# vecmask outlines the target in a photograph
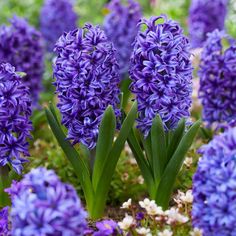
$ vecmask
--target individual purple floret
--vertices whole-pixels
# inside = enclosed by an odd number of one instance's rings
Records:
[[[211,236],[236,235],[236,227],[235,229],[236,221],[236,190],[235,192],[236,184],[236,128],[231,128],[226,132],[216,137],[208,144],[201,149],[203,155],[198,164],[198,167],[193,179],[193,195],[194,197],[192,213],[193,226],[202,229],[204,236]]]
[[[201,100],[203,107],[203,120],[206,121],[208,126],[211,126],[215,122],[219,124],[222,123],[229,123],[236,118],[236,107],[235,103],[236,95],[236,82],[235,78],[236,74],[236,45],[235,41],[231,40],[225,33],[216,30],[210,34],[204,46],[203,51],[201,56],[201,60],[199,72],[200,82],[199,97]]]
[[[6,236],[10,235],[9,229],[8,216],[8,207],[6,207],[0,210],[0,236]]]
[[[147,28],[143,31],[140,31],[135,41],[134,50],[131,59],[130,75],[132,80],[131,86],[131,90],[136,96],[138,104],[138,127],[146,137],[150,130],[153,118],[159,113],[166,131],[174,129],[181,118],[189,118],[189,109],[191,105],[192,81],[192,68],[190,60],[189,43],[188,39],[183,35],[183,31],[177,22],[167,19],[166,16],[160,16],[158,17],[152,17],[148,20],[144,19],[139,23]]]
[[[12,208],[10,213],[12,224],[12,235],[20,235],[22,236],[35,235],[60,236],[58,235],[79,236],[83,236],[84,232],[87,227],[87,223],[86,220],[87,214],[84,210],[74,188],[71,185],[62,183],[54,172],[41,167],[36,169],[32,169],[30,173],[26,174],[22,180],[18,183],[14,182],[10,189],[6,190],[10,193],[12,201]]]
[[[54,48],[56,42],[61,35],[65,32],[66,32],[70,31],[76,28],[77,16],[73,8],[73,4],[71,0],[45,0],[43,6],[41,10],[40,21],[41,31],[46,42],[47,47],[48,51],[52,52]]]
[[[0,29],[0,63],[4,62],[11,63],[15,67],[17,71],[26,73],[27,74],[23,77],[23,81],[26,86],[29,87],[32,100],[34,107],[38,104],[39,93],[41,89],[41,84],[43,73],[44,68],[43,55],[43,46],[41,34],[35,29],[31,26],[23,19],[17,17],[13,17],[10,21],[12,26],[2,26]]]
[[[29,156],[28,149],[28,144],[27,140],[30,136],[30,132],[32,129],[30,118],[31,112],[31,105],[29,91],[21,82],[22,78],[15,72],[15,68],[8,64],[0,64],[0,166],[4,166],[8,164],[12,165],[12,166],[17,173],[20,173],[22,169],[22,165],[26,160],[23,156]]]
[[[142,15],[141,8],[138,2],[131,0],[126,0],[126,5],[120,0],[113,0],[108,4],[108,8],[110,12],[105,18],[104,23],[104,30],[108,38],[114,45],[117,50],[118,57],[118,61],[120,68],[120,73],[123,77],[126,72],[128,72],[130,59],[133,47],[133,43],[138,32],[139,28],[137,25]]]
[[[81,142],[90,149],[95,148],[97,139],[99,126],[102,116],[108,105],[112,105],[116,115],[119,116],[120,112],[116,105],[119,103],[119,97],[120,91],[118,87],[120,80],[118,74],[119,68],[115,56],[115,50],[112,44],[109,43],[104,33],[98,26],[94,27],[87,23],[84,28],[80,28],[62,35],[56,44],[55,52],[57,53],[57,57],[55,61],[54,70],[54,75],[56,79],[55,85],[59,100],[58,106],[62,115],[62,122],[68,129],[68,138],[73,141],[73,144]]]
[[[192,0],[192,1],[189,12],[189,31],[191,40],[191,44],[193,48],[200,47],[202,47],[207,38],[207,33],[214,31],[216,29],[223,30],[224,28],[225,16],[226,18],[227,10],[228,0]]]
[[[104,220],[96,223],[96,228],[99,230],[95,232],[94,231],[93,236],[116,236],[118,233],[118,226],[116,222],[112,220]]]

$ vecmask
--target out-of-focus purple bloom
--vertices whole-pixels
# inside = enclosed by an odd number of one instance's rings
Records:
[[[54,48],[54,46],[59,37],[65,32],[71,31],[72,30],[76,28],[77,16],[77,15],[73,9],[73,4],[71,0],[45,0],[42,8],[40,17],[41,31],[46,42],[48,51],[52,52]]]
[[[30,132],[32,129],[30,118],[31,112],[31,105],[29,91],[21,82],[22,78],[15,72],[15,68],[8,64],[4,64],[0,64],[0,166],[4,166],[8,164],[12,165],[14,169],[17,173],[20,173],[22,169],[22,164],[27,160],[22,157],[25,156],[29,156],[28,149],[28,144],[27,140],[30,136]]]
[[[109,43],[103,31],[98,27],[87,24],[83,29],[77,29],[68,33],[64,33],[57,42],[55,49],[57,56],[54,67],[54,75],[56,79],[55,85],[59,100],[58,106],[62,115],[62,122],[68,129],[68,138],[72,140],[73,144],[81,142],[90,149],[96,146],[99,125],[103,114],[108,105],[112,105],[116,115],[120,116],[120,111],[117,107],[120,91],[118,85],[119,85],[118,66],[113,45]]]
[[[104,220],[96,223],[96,228],[97,226],[98,231],[94,232],[93,236],[113,236],[117,235],[117,232],[118,226],[116,222],[112,220]]]
[[[189,109],[191,105],[192,81],[192,68],[190,60],[189,43],[188,39],[183,35],[183,31],[177,22],[167,19],[165,15],[158,17],[152,17],[148,20],[144,19],[139,23],[147,27],[144,31],[140,31],[135,41],[134,50],[131,59],[130,75],[132,80],[131,90],[136,96],[138,103],[138,110],[139,114],[138,121],[138,128],[147,136],[151,127],[153,118],[158,114],[160,115],[166,130],[174,129],[181,118],[189,118]]]
[[[0,236],[6,236],[10,235],[9,229],[8,216],[8,207],[6,207],[1,210],[0,211]]]
[[[105,17],[104,24],[104,30],[108,38],[114,45],[117,50],[118,57],[118,61],[120,68],[120,74],[124,75],[124,74],[128,72],[131,53],[132,53],[133,45],[132,45],[138,32],[139,28],[137,25],[142,15],[141,8],[138,2],[131,0],[127,0],[127,4],[123,4],[121,0],[113,0],[109,3],[108,8],[111,12]]]
[[[189,12],[189,29],[191,40],[192,47],[196,48],[197,47],[202,47],[204,42],[207,38],[207,33],[214,31],[216,29],[223,30],[224,28],[225,16],[226,18],[227,10],[228,0],[192,0],[192,1]]]
[[[213,122],[222,123],[229,123],[236,118],[236,106],[235,102],[236,96],[236,82],[235,78],[236,74],[236,45],[235,41],[231,40],[225,33],[216,30],[210,34],[204,46],[201,58],[200,68],[199,72],[200,82],[199,97],[201,100],[203,107],[203,120],[206,121],[209,127]],[[228,42],[227,48],[222,42]]]
[[[70,185],[62,183],[53,171],[41,167],[36,169],[32,169],[30,173],[26,174],[22,180],[17,183],[13,183],[12,187],[7,191],[11,194],[12,204],[12,209],[10,214],[12,223],[12,235],[19,235],[23,236],[34,235],[45,235],[49,236],[62,235],[84,236],[84,231],[87,227],[87,223],[86,220],[87,214],[84,210],[74,188]]]
[[[22,80],[26,86],[30,89],[30,93],[32,98],[33,105],[37,106],[39,95],[41,88],[41,82],[43,74],[44,67],[43,56],[43,48],[42,37],[40,33],[26,22],[25,20],[17,17],[13,17],[10,21],[12,26],[2,26],[0,29],[0,63],[9,63],[13,65],[16,69],[18,71],[26,73],[26,76],[23,77]]]
[[[136,215],[136,220],[139,221],[143,220],[145,216],[146,215],[142,212],[138,212]]]
[[[208,144],[203,147],[201,151],[203,155],[198,164],[198,167],[193,179],[193,193],[194,199],[193,203],[192,216],[194,226],[203,230],[203,236],[210,236],[236,235],[236,227],[235,229],[236,221],[236,190],[235,192],[236,184],[236,128],[232,128],[226,132],[216,137]]]

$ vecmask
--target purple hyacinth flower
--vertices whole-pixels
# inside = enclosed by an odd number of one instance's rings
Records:
[[[8,207],[6,207],[0,210],[0,236],[6,236],[10,235],[9,227],[8,218]]]
[[[81,142],[90,149],[95,148],[98,135],[98,131],[102,116],[108,105],[112,105],[116,115],[120,116],[120,111],[117,106],[119,103],[119,97],[120,91],[118,86],[120,81],[118,74],[119,69],[115,55],[115,50],[113,46],[107,39],[103,31],[98,27],[87,24],[84,28],[80,28],[62,35],[56,44],[55,51],[57,55],[54,67],[54,75],[56,79],[55,85],[59,100],[58,106],[62,115],[62,122],[68,129],[68,138],[73,141],[73,144]]]
[[[174,129],[181,118],[189,118],[189,109],[191,105],[192,81],[192,68],[190,60],[189,41],[184,35],[183,31],[177,22],[167,19],[166,16],[160,16],[158,17],[152,17],[148,20],[142,19],[139,25],[144,25],[147,29],[139,32],[135,41],[133,53],[131,59],[130,75],[132,81],[130,89],[136,96],[138,104],[138,127],[146,137],[150,130],[154,118],[158,113],[162,119],[166,131]]]
[[[192,0],[192,1],[189,12],[189,30],[191,41],[192,47],[194,48],[198,47],[202,47],[207,38],[207,34],[215,30],[216,29],[223,30],[224,28],[225,16],[226,18],[227,10],[228,0]]]
[[[202,229],[204,236],[213,236],[236,235],[236,227],[235,229],[236,221],[236,190],[235,192],[236,184],[236,128],[231,128],[226,132],[216,137],[208,144],[203,147],[201,151],[203,155],[198,164],[198,167],[193,179],[193,196],[194,196],[192,212],[192,218],[194,227]]]
[[[0,63],[10,63],[15,67],[17,71],[27,73],[22,79],[25,86],[29,87],[34,108],[38,105],[39,94],[41,88],[41,84],[44,68],[43,53],[43,43],[41,34],[35,29],[31,26],[23,19],[17,17],[13,17],[10,21],[12,26],[4,26],[0,27]]]
[[[107,6],[110,12],[104,19],[104,30],[108,38],[114,45],[117,50],[118,57],[118,61],[120,68],[120,74],[123,75],[128,72],[129,66],[130,57],[132,52],[133,47],[133,43],[138,32],[139,28],[137,25],[139,21],[142,16],[141,8],[138,2],[131,0],[127,0],[125,5],[121,0],[112,0]]]
[[[206,121],[208,126],[211,126],[214,121],[219,124],[224,123],[228,124],[235,120],[236,116],[236,107],[235,103],[236,95],[236,82],[235,80],[236,70],[235,66],[236,62],[236,44],[234,40],[230,39],[228,35],[221,31],[216,30],[210,34],[204,46],[201,58],[200,68],[199,72],[200,82],[199,97],[201,100],[203,107],[203,120]],[[225,42],[228,42],[228,46],[226,46]]]
[[[87,227],[87,223],[86,220],[87,214],[84,210],[74,188],[71,185],[62,183],[54,172],[41,167],[36,169],[32,169],[30,173],[26,174],[22,180],[18,183],[14,182],[8,192],[11,196],[12,202],[12,208],[10,213],[12,224],[12,235],[19,235],[23,236],[34,235],[45,235],[50,236],[69,235],[83,236],[84,232]]]
[[[31,103],[29,91],[21,82],[22,78],[15,72],[15,68],[8,64],[0,64],[0,166],[4,166],[8,164],[12,165],[12,166],[17,173],[20,173],[22,169],[22,165],[26,160],[23,156],[29,156],[28,149],[28,144],[27,139],[30,138],[30,132],[32,129],[32,125],[30,120],[31,110]]]
[[[61,35],[65,32],[71,31],[72,30],[76,28],[77,16],[77,15],[73,9],[73,4],[71,0],[45,0],[43,6],[41,10],[40,21],[41,31],[46,42],[47,47],[48,51],[52,52],[54,48],[56,42]]]
[[[112,220],[104,220],[96,223],[96,228],[97,226],[98,231],[94,232],[93,235],[94,236],[113,236],[117,235],[118,231],[118,226],[116,222]]]

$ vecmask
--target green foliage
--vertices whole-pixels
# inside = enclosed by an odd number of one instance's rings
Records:
[[[0,15],[0,23],[6,23],[10,17],[11,18],[13,15],[17,15],[25,18],[29,20],[29,21],[32,25],[37,26],[39,25],[39,15],[41,7],[43,0],[1,0],[0,3],[1,14]]]

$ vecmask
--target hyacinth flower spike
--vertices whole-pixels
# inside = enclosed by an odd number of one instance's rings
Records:
[[[53,52],[54,46],[59,37],[65,32],[67,32],[76,28],[76,24],[78,17],[76,13],[73,8],[73,1],[69,0],[45,0],[41,10],[40,19],[40,26],[42,34],[46,42],[47,49],[49,52]]]
[[[104,30],[108,38],[114,45],[117,51],[117,58],[119,66],[119,72],[122,79],[120,87],[123,94],[123,107],[126,108],[130,94],[129,86],[131,81],[130,80],[128,74],[130,59],[132,52],[133,48],[133,44],[139,30],[139,26],[138,23],[142,16],[141,6],[137,1],[133,0],[128,0],[124,1],[118,0],[113,0],[107,5],[107,9],[109,12],[104,19],[104,25],[103,23]]]
[[[47,118],[53,132],[60,145],[71,163],[78,177],[83,189],[90,217],[94,219],[101,217],[103,213],[111,180],[115,170],[122,149],[136,118],[137,110],[137,106],[135,102],[129,113],[122,123],[118,121],[122,119],[119,105],[120,101],[119,78],[119,69],[115,54],[115,50],[112,43],[110,43],[102,30],[87,23],[84,28],[80,28],[65,34],[58,40],[55,50],[57,54],[54,67],[55,82],[56,90],[59,100],[58,107],[62,116],[62,124],[67,128],[68,132],[66,137],[57,116],[57,110],[51,105],[46,111]],[[79,144],[79,152],[72,145]],[[116,133],[116,128],[120,130]]]
[[[191,42],[191,46],[194,48],[202,47],[207,38],[207,34],[212,32],[216,29],[221,30],[223,30],[225,26],[225,19],[227,15],[227,12],[228,0],[192,0],[191,5],[189,9],[189,31]]]
[[[207,129],[204,130],[209,132],[215,128],[213,127],[222,128],[229,125],[234,126],[235,125],[236,115],[235,96],[236,98],[236,87],[235,78],[236,70],[235,66],[236,60],[236,43],[234,39],[233,39],[223,31],[216,30],[209,34],[208,33],[208,38],[203,48],[200,65],[199,73],[200,82],[199,95],[203,108],[202,114],[203,120],[206,124]]]
[[[204,235],[211,236],[232,235],[236,235],[236,228],[234,227],[236,223],[235,211],[236,205],[236,191],[235,193],[236,180],[236,128],[228,127],[228,130],[221,134],[214,137],[212,141],[205,145],[199,150],[202,156],[198,163],[198,166],[193,178],[193,195],[192,220],[193,226],[202,229]]]
[[[43,42],[42,35],[24,19],[15,16],[10,20],[11,26],[6,26],[4,25],[0,27],[0,63],[9,63],[16,68],[17,71],[26,73],[22,77],[22,81],[25,86],[29,88],[33,108],[37,108],[39,99],[40,92],[42,88],[42,81],[44,70],[44,57]]]
[[[0,65],[0,207],[5,206],[8,202],[8,196],[4,193],[4,189],[9,186],[12,178],[17,174],[21,174],[23,168],[22,164],[27,161],[25,157],[29,156],[28,149],[28,144],[27,139],[30,138],[30,132],[32,129],[30,118],[31,112],[31,101],[29,91],[22,83],[19,74],[15,72],[15,68],[9,64],[4,63]]]
[[[86,222],[87,215],[75,190],[71,185],[63,183],[60,180],[53,170],[48,170],[42,167],[37,168],[32,170],[24,176],[22,180],[18,182],[14,182],[6,191],[10,194],[12,205],[9,215],[10,215],[11,224],[10,231],[11,235],[19,235],[23,236],[30,235],[46,235],[50,236],[57,235],[70,235],[83,236],[87,227],[87,220]],[[5,226],[5,230],[7,233],[7,229]]]
[[[183,35],[183,31],[177,22],[167,19],[165,15],[158,17],[152,17],[148,20],[144,19],[139,23],[146,27],[144,31],[140,31],[136,39],[133,53],[131,59],[130,76],[132,81],[130,89],[135,94],[138,105],[138,109],[137,130],[133,130],[129,136],[128,141],[146,182],[150,197],[156,200],[157,204],[166,209],[168,206],[174,184],[186,154],[194,139],[200,126],[200,120],[191,125],[188,119],[190,114],[189,109],[191,105],[192,79],[192,67],[190,61],[189,42],[187,38]]]

